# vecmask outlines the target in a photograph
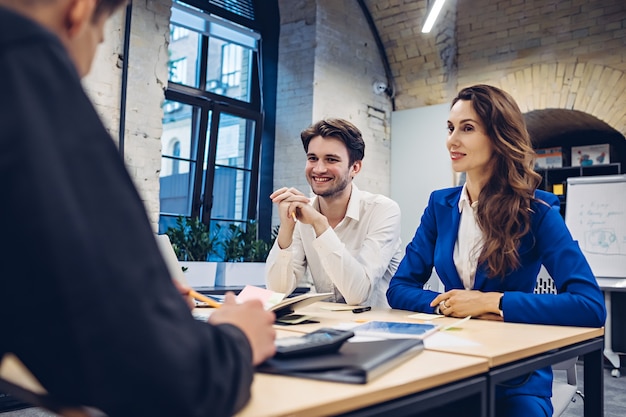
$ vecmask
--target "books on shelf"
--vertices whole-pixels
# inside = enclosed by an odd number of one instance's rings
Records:
[[[559,168],[563,166],[563,156],[561,147],[555,147],[549,148],[539,149],[535,150],[536,155],[535,164],[535,169]]]

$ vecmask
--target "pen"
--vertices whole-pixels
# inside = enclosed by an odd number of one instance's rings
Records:
[[[188,294],[189,295],[195,299],[206,303],[211,307],[216,308],[218,308],[222,305],[216,301],[215,300],[200,293],[192,289],[191,289]]]
[[[291,214],[292,219],[293,217],[294,222],[298,221],[297,220],[295,211],[294,210]]]
[[[372,310],[370,306],[363,306],[365,307],[361,307],[352,309],[352,312],[355,313],[360,313]]]

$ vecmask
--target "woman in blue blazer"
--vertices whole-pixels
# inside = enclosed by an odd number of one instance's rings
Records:
[[[510,95],[492,86],[477,85],[461,90],[453,101],[448,122],[448,137],[446,143],[454,171],[466,173],[465,186],[433,191],[415,235],[388,288],[387,297],[392,308],[432,313],[437,312],[447,316],[491,319],[522,323],[599,327],[604,325],[606,314],[603,297],[592,272],[577,243],[573,239],[559,213],[559,202],[555,195],[536,189],[542,178],[533,170],[534,154],[522,113]],[[547,367],[498,387],[497,394],[498,416],[551,416],[551,369]],[[556,284],[558,294],[533,294],[537,276],[542,263]],[[430,276],[433,266],[444,286],[444,294],[422,288]]]

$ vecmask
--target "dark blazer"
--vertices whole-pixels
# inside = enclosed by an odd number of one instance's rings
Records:
[[[5,242],[0,257],[0,358],[6,352],[14,352],[52,395],[67,403],[94,406],[112,416],[225,416],[234,414],[249,398],[253,373],[251,348],[243,332],[233,325],[212,326],[195,320],[174,285],[158,249],[143,203],[137,192],[114,143],[83,90],[77,73],[61,42],[48,31],[23,18],[0,7],[0,78],[3,82],[0,122],[0,214]]]
[[[502,292],[504,320],[508,322],[599,327],[604,325],[606,314],[602,293],[589,266],[578,245],[571,235],[559,213],[559,201],[553,194],[538,190],[535,195],[538,201],[532,203],[531,231],[520,242],[521,267],[504,277],[488,278],[484,266],[479,265],[476,273],[474,289],[486,292]],[[460,216],[458,205],[462,187],[433,191],[413,240],[407,246],[405,255],[390,283],[387,295],[390,306],[394,308],[431,313],[435,311],[429,304],[439,293],[423,289],[423,285],[429,278],[434,267],[446,290],[464,288],[453,261],[453,251],[457,238]],[[538,272],[543,263],[554,281],[559,294],[533,294]],[[538,374],[544,380],[516,389],[539,395],[549,394],[551,375],[549,369]]]

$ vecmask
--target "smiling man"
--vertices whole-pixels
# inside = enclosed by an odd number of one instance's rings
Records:
[[[303,131],[301,137],[307,159],[305,174],[315,196],[312,200],[298,189],[285,187],[275,191],[270,197],[278,208],[280,223],[278,236],[266,262],[266,284],[269,289],[289,294],[302,282],[308,269],[317,292],[334,292],[334,301],[355,305],[388,306],[385,292],[402,256],[400,233],[400,210],[398,204],[387,197],[359,190],[352,181],[361,170],[365,146],[361,133],[353,124],[341,119],[329,119],[320,121]]]

